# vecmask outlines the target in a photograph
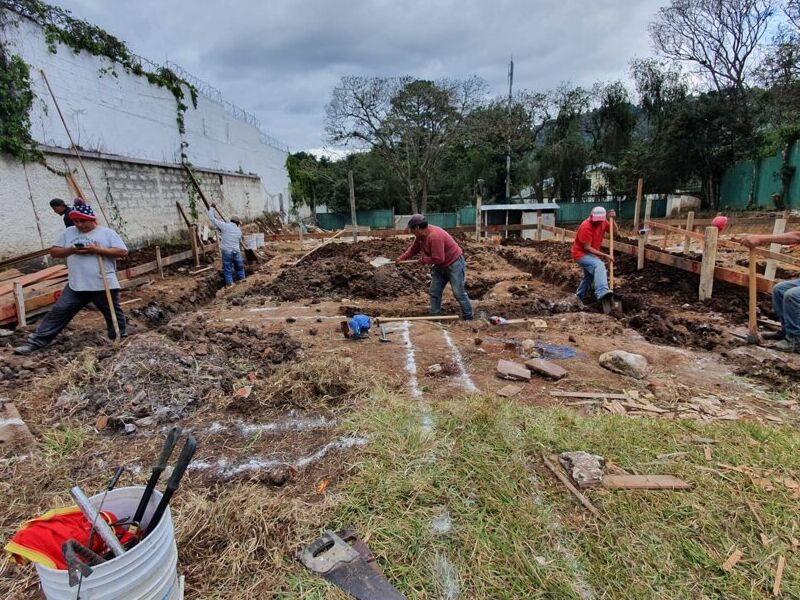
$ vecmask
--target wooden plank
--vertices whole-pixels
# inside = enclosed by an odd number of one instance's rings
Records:
[[[690,234],[693,232],[694,220],[695,215],[694,211],[690,211],[687,215],[686,224],[683,250],[685,254],[691,251],[691,241],[692,239]]]
[[[57,265],[29,274],[28,274],[0,284],[0,295],[1,295],[13,292],[15,282],[20,282],[23,286],[41,281],[57,275],[66,272],[67,268],[65,265]]]
[[[25,310],[27,315],[32,315],[34,310],[49,306],[55,302],[60,297],[62,290],[56,289],[25,300]],[[15,323],[17,316],[15,304],[7,305],[0,305],[0,325]]]
[[[403,317],[379,317],[375,320],[379,323],[406,321],[434,321],[457,320],[461,317],[457,315],[447,315],[445,316],[439,315],[437,316],[425,316]]]
[[[767,262],[764,275],[768,280],[774,280],[776,275],[777,263],[775,259],[770,258]],[[776,219],[773,228],[772,235],[779,235],[784,233],[786,228],[787,221],[784,217],[783,219]],[[769,248],[769,251],[775,253],[780,253],[781,245],[776,243],[772,243]]]
[[[758,341],[757,306],[757,283],[756,260],[755,249],[751,249],[749,256],[748,296],[748,333],[750,337],[750,341],[754,343]]]
[[[637,184],[637,188],[635,205],[634,218],[634,231],[638,231],[639,227],[640,219],[641,202],[643,193],[643,178],[639,178]]]
[[[6,399],[0,399],[0,452],[4,455],[13,453],[17,454],[26,449],[35,445],[35,439],[24,422],[21,418],[14,404]]]
[[[549,459],[543,455],[543,460],[545,465],[583,506],[589,510],[593,515],[599,519],[602,519],[602,515],[594,506],[568,479],[559,467],[555,466],[558,462],[557,457],[553,456]]]
[[[656,490],[683,490],[692,488],[691,484],[681,479],[671,475],[603,475],[602,486],[609,489],[633,489]]]
[[[24,275],[25,274],[17,269],[9,269],[0,273],[0,282],[5,281],[9,279],[13,279]]]
[[[159,273],[160,278],[163,279],[164,277],[163,263],[160,246],[156,246],[155,250],[155,254],[157,269]]]
[[[152,278],[148,277],[142,277],[134,279],[126,279],[120,280],[120,289],[129,289],[137,287],[148,284],[153,282]]]
[[[584,399],[606,399],[627,400],[630,398],[627,394],[599,392],[579,392],[557,391],[551,391],[550,395],[554,397]]]
[[[541,358],[527,360],[524,364],[530,371],[556,380],[560,380],[568,375],[568,371],[561,366]]]
[[[346,231],[346,229],[342,229],[324,242],[316,246],[308,252],[299,258],[294,264],[296,266],[303,260],[318,250],[322,247],[327,245]]]
[[[508,384],[496,392],[497,395],[503,397],[513,397],[524,389],[523,385],[512,384]]]

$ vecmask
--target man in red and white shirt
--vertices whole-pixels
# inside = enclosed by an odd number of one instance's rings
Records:
[[[600,301],[613,294],[608,285],[607,271],[603,258],[613,264],[614,258],[600,250],[604,236],[612,227],[606,217],[606,210],[602,207],[594,207],[589,217],[582,222],[578,229],[572,248],[572,258],[583,268],[584,277],[575,293],[582,302],[590,286],[594,284],[594,291],[596,299]],[[611,210],[608,215],[611,218],[617,217],[615,211]],[[619,231],[615,223],[615,235],[618,235]]]
[[[465,288],[465,262],[463,251],[454,239],[442,228],[428,224],[424,216],[420,214],[414,214],[409,221],[408,228],[415,237],[414,243],[394,262],[406,261],[421,253],[420,263],[431,265],[430,306],[430,315],[437,315],[441,313],[442,293],[448,281],[454,294],[461,307],[463,320],[473,320],[473,309]]]

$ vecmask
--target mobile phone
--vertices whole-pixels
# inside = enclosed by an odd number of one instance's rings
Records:
[[[75,244],[74,242],[74,247],[78,248],[82,248],[86,245],[80,242],[76,242]]]

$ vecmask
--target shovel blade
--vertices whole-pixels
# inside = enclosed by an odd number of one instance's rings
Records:
[[[371,261],[370,260],[370,265],[376,268],[389,264],[393,262],[390,258],[382,257],[377,257]]]

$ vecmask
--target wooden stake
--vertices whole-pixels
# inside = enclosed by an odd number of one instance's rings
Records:
[[[476,204],[475,227],[475,233],[476,241],[480,241],[481,234],[482,214],[482,196],[480,192],[476,195]]]
[[[564,474],[553,462],[543,455],[543,460],[545,465],[565,486],[576,499],[595,516],[599,519],[602,519],[602,515],[594,506],[567,478]]]
[[[157,266],[160,278],[162,279],[164,278],[163,263],[160,246],[155,246],[155,254]]]
[[[705,232],[703,252],[700,275],[699,296],[700,301],[712,298],[718,237],[719,230],[715,226],[705,227]]]
[[[353,173],[352,170],[348,170],[348,178],[349,194],[351,213],[351,218],[353,230],[353,242],[358,242],[358,230],[356,212],[355,197],[353,177]]]
[[[686,226],[686,230],[687,232],[684,239],[684,253],[687,253],[691,251],[691,238],[690,234],[693,230],[694,216],[695,215],[694,211],[690,211],[687,215]]]
[[[775,259],[768,259],[765,270],[764,277],[769,280],[774,281],[776,273],[777,263]],[[777,220],[776,218],[773,229],[773,235],[779,235],[784,233],[788,219],[782,218]],[[773,243],[770,246],[769,250],[774,253],[779,253],[781,248],[780,244]]]
[[[537,215],[537,229],[536,231],[537,241],[541,241],[543,236],[543,215],[540,211]]]
[[[637,184],[637,189],[635,205],[634,224],[634,230],[635,232],[639,230],[640,216],[641,203],[643,192],[643,178],[639,178]]]
[[[23,284],[17,281],[13,283],[14,289],[14,300],[16,309],[17,321],[19,327],[24,327],[27,325],[25,305],[23,290]]]
[[[645,214],[644,218],[646,222],[651,220],[652,205],[653,200],[651,196],[646,199],[645,206],[646,206],[645,210]]]
[[[643,270],[645,263],[645,256],[646,236],[641,234],[638,238],[637,247],[637,270]]]
[[[609,249],[609,253],[611,257],[611,261],[609,263],[609,281],[610,289],[613,291],[615,283],[614,276],[614,232],[614,218],[610,218],[610,226]]]
[[[508,230],[507,228],[509,224],[509,210],[505,210],[505,221],[506,229],[503,234],[503,238],[508,238]],[[537,235],[537,239],[539,239],[538,236],[538,232]]]
[[[751,248],[749,257],[748,298],[748,327],[749,341],[753,343],[757,343],[758,337],[757,310],[757,273],[756,269],[757,263],[757,259],[755,254]]]
[[[785,557],[780,554],[776,570],[774,583],[772,592],[774,597],[778,597],[782,596],[781,587],[783,572],[785,565]]]
[[[198,248],[198,236],[197,227],[195,223],[190,226],[190,236],[192,255],[195,263],[195,267],[199,267],[200,263],[199,253]]]
[[[743,556],[743,552],[737,548],[726,560],[721,567],[723,571],[727,572],[731,571]]]
[[[298,221],[299,243],[299,248],[302,253],[304,245],[303,234],[303,229],[302,222]]]

